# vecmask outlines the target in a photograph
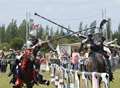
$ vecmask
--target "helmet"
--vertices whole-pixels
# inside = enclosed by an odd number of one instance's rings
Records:
[[[92,34],[88,34],[88,38],[92,38],[94,36]]]
[[[38,56],[42,54],[41,53],[39,50],[37,53]]]
[[[106,40],[106,38],[102,36],[101,40],[104,41]]]
[[[32,42],[28,40],[27,40],[26,44],[27,48],[30,48],[32,46]]]

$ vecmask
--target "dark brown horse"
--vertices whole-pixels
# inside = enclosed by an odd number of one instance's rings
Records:
[[[86,70],[90,72],[94,72],[92,71],[97,72],[101,73],[106,72],[106,67],[104,58],[102,54],[100,53],[95,53],[94,51],[94,55],[90,55],[88,58],[87,60],[86,58]]]
[[[106,66],[107,67],[105,62],[105,58],[104,58],[103,54],[102,54],[98,52],[94,52],[91,56],[90,54],[87,60],[86,58],[86,65],[85,63],[86,69],[86,71],[91,72],[105,73],[107,73],[107,72],[106,68],[107,70]],[[98,77],[99,83],[100,86],[101,82],[102,78],[100,77]],[[91,79],[91,76],[88,77]],[[110,77],[110,75],[108,76]],[[112,78],[108,78],[110,79]],[[108,72],[108,74],[109,74],[109,73]]]

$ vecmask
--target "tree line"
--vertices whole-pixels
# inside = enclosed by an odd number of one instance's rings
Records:
[[[12,20],[7,26],[3,25],[0,26],[0,49],[6,49],[6,50],[10,48],[18,49],[22,49],[21,48],[26,41],[26,25],[30,25],[29,24],[26,20],[23,20],[19,26],[17,25],[16,20]],[[66,36],[58,41],[59,40],[54,40],[52,43],[55,45],[61,43],[59,44],[64,43],[71,43],[78,42],[81,40],[75,36],[72,36],[68,34],[72,34],[68,31],[65,31],[64,29],[57,27],[59,28],[54,28],[48,25],[45,26],[47,27],[43,27],[41,24],[40,26],[37,30],[37,37],[42,39],[43,40],[47,40],[48,38],[55,39],[61,37],[59,36]],[[104,36],[107,36],[108,41],[110,39],[112,39],[117,38],[118,40],[118,44],[120,44],[120,24],[118,25],[118,29],[117,29],[114,31],[112,31],[111,26],[111,19],[108,20],[110,20],[105,29],[104,31],[103,29]],[[84,25],[83,22],[80,22],[79,26],[78,31],[81,31],[81,34],[87,35],[88,33],[92,33],[94,34],[96,29],[94,28],[91,29],[87,31],[82,31],[85,29],[89,27],[93,27],[97,25],[96,21],[92,21],[90,25]],[[67,27],[70,29],[70,26]],[[30,28],[28,29],[31,29],[31,25]],[[67,35],[69,36],[67,36],[66,35]]]

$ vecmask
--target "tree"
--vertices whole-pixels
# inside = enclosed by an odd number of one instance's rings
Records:
[[[49,35],[49,31],[50,29],[48,25],[47,24],[45,31],[45,36],[44,34],[46,41]]]
[[[63,28],[61,28],[60,32],[60,36],[64,36],[65,34]]]
[[[38,30],[38,38],[41,38],[41,40],[44,32],[44,28],[42,26],[41,24]]]
[[[26,38],[26,20],[23,20],[18,29],[18,36],[21,37],[25,42]]]
[[[107,28],[106,32],[107,30],[106,38],[107,36],[108,41],[111,41],[112,40],[112,36],[111,25],[111,19],[109,17],[108,21],[107,26],[106,30]]]
[[[11,40],[10,45],[11,48],[16,49],[21,49],[24,43],[23,39],[19,37],[15,37],[15,38]]]
[[[93,21],[90,25],[91,28],[90,33],[93,34],[95,33],[95,29],[94,26],[95,28],[97,24],[96,21],[97,20]],[[93,27],[93,28],[92,29],[92,27]]]
[[[79,30],[81,34],[83,29],[83,24],[84,23],[80,22],[79,28],[78,32]]]
[[[120,45],[120,25],[119,23],[118,28],[112,35],[113,40],[115,38],[119,39],[118,40],[118,44]]]
[[[69,25],[68,28],[69,30],[67,30],[67,34],[69,35],[70,33],[69,29],[70,31],[71,29],[71,27]]]
[[[9,50],[10,46],[11,45],[6,42],[0,44],[0,49],[3,50]]]
[[[119,40],[117,42],[120,46],[120,33],[117,32],[119,31],[115,31],[112,35],[112,38],[115,39],[115,38]]]
[[[55,32],[55,36],[56,36],[60,35],[59,28],[57,28],[57,30]]]
[[[118,33],[120,33],[120,23],[118,26]]]
[[[5,41],[5,36],[6,38],[5,33],[5,26],[3,24],[0,28],[0,43],[6,42]]]
[[[88,34],[88,30],[86,30],[85,32],[84,30],[84,35],[87,35]],[[86,24],[84,28],[85,29],[89,26]]]
[[[50,30],[50,36],[53,37],[54,36],[53,27],[51,27]]]
[[[18,36],[18,31],[17,30],[18,28],[17,27],[16,20],[13,20],[12,18],[12,20],[9,24],[7,28],[6,33],[7,37],[6,35],[6,41],[8,42],[12,41],[10,40]]]

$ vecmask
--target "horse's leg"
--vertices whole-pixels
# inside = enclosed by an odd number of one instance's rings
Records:
[[[27,88],[33,88],[34,84],[35,83],[28,81],[30,82],[26,81],[28,82],[24,82],[24,86],[22,87]]]
[[[99,81],[99,88],[101,88],[101,84],[102,78],[100,76]]]
[[[92,60],[93,59],[88,59],[86,65],[86,71],[91,72],[93,71],[93,64],[94,64]]]
[[[42,75],[40,74],[38,74],[38,80],[40,84],[42,84],[49,85],[49,81],[48,80],[44,80]]]
[[[14,86],[11,88],[22,88],[22,86]]]

